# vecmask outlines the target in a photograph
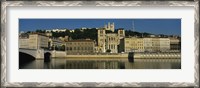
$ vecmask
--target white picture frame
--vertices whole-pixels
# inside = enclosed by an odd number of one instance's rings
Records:
[[[2,8],[1,9],[1,39],[1,59],[2,57],[1,64],[1,87],[55,87],[59,86],[66,87],[192,87],[199,87],[199,35],[199,1],[59,1],[61,2],[53,1],[2,1],[1,4]],[[10,33],[10,31],[7,31],[10,25],[8,27],[9,21],[9,7],[15,7],[13,8],[22,7],[59,7],[57,6],[62,7],[93,7],[107,7],[105,6],[114,7],[144,7],[172,7],[170,8],[177,7],[193,7],[194,13],[194,18],[190,18],[193,20],[194,28],[194,58],[190,58],[194,60],[193,71],[192,69],[194,75],[190,76],[191,77],[195,77],[193,78],[193,82],[181,81],[183,82],[161,82],[163,81],[154,82],[150,81],[148,82],[136,81],[138,82],[124,81],[100,81],[102,80],[91,82],[93,81],[87,82],[89,81],[75,81],[77,82],[69,81],[63,81],[59,82],[57,78],[56,80],[58,81],[54,82],[46,81],[41,81],[27,82],[28,78],[27,77],[25,82],[21,80],[17,82],[11,82],[7,80],[10,79],[9,74],[12,74],[9,68],[8,64],[10,60],[9,61],[8,55],[13,55],[13,53],[8,52],[8,48],[12,45],[7,43],[8,42],[10,38],[6,35]],[[62,79],[62,77],[59,78]],[[81,71],[76,71],[79,72]]]

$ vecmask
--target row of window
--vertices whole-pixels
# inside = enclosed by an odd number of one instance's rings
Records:
[[[115,45],[111,44],[110,46],[109,44],[109,49],[116,49],[117,47]]]
[[[68,45],[83,45],[94,44],[91,42],[84,42],[80,43],[78,42],[70,43],[70,42],[66,44]]]
[[[93,47],[66,47],[66,50],[93,50]]]

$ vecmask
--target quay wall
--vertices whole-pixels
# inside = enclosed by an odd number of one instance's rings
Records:
[[[52,57],[55,58],[128,58],[128,53],[123,53],[109,54],[103,53],[105,54],[99,54],[83,55],[68,55],[64,52],[60,51],[55,51],[57,52],[52,52]],[[171,59],[169,58],[174,59],[180,59],[181,57],[181,53],[135,53],[134,55],[134,59]]]

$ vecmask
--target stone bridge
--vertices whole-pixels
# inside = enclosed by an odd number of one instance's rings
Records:
[[[44,53],[48,53],[46,52],[52,53],[52,51],[45,50],[41,49],[24,49],[20,48],[19,51],[19,52],[27,54],[32,56],[36,59],[39,59],[44,58]]]

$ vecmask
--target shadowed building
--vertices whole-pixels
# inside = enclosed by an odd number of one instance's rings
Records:
[[[66,54],[89,54],[94,53],[95,45],[95,41],[91,40],[73,40],[66,42]]]
[[[181,50],[181,43],[180,39],[176,38],[170,38],[170,50],[179,51]]]

